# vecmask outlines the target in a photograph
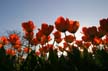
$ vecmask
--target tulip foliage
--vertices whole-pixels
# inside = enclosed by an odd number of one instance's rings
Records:
[[[0,71],[8,71],[6,70],[15,71],[93,71],[107,71],[108,69],[108,19],[101,19],[99,22],[99,26],[97,26],[83,27],[81,33],[83,38],[78,40],[76,36],[76,33],[79,27],[80,26],[79,21],[73,20],[68,19],[70,18],[65,18],[61,16],[55,20],[54,25],[50,25],[46,23],[42,23],[41,27],[39,28],[36,27],[33,21],[23,22],[22,24],[23,36],[19,36],[18,34],[14,33],[10,34],[7,36],[1,36],[0,39]],[[38,32],[34,33],[34,32],[36,28]]]

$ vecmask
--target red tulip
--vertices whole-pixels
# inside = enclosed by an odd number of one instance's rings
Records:
[[[102,43],[102,39],[101,39],[97,37],[95,37],[93,43],[94,44],[98,45]]]
[[[100,23],[100,25],[103,29],[107,29],[108,25],[108,19],[101,19],[99,23]]]
[[[99,23],[100,23],[100,28],[98,29],[101,29],[101,32],[102,30],[104,34],[108,33],[108,19],[101,19]]]
[[[0,39],[0,47],[1,49],[4,45],[8,44],[8,40],[7,37],[3,36],[1,36]]]
[[[82,35],[82,40],[86,42],[89,41],[87,42],[91,41],[90,37],[85,35],[83,37]]]
[[[70,33],[74,33],[78,30],[79,26],[79,22],[77,21],[73,21],[71,19],[69,25],[68,30]]]
[[[44,35],[41,37],[41,41],[40,42],[42,45],[51,40],[50,36],[46,36]]]
[[[23,50],[20,48],[18,48],[17,51],[20,52]]]
[[[29,53],[29,50],[31,50],[27,47],[26,47],[23,49],[25,53]]]
[[[88,28],[87,27],[83,27],[82,30],[82,34],[87,35],[88,35],[87,32]]]
[[[36,46],[39,42],[37,39],[38,38],[33,38],[31,42],[31,44]]]
[[[25,32],[32,32],[35,28],[34,23],[31,21],[27,21],[29,22],[24,22],[22,23],[22,27]]]
[[[16,53],[15,50],[13,50],[9,48],[10,49],[6,49],[6,54],[8,55],[12,55],[13,57]]]
[[[13,46],[14,45],[15,45],[18,40],[20,40],[18,35],[16,34],[10,34],[9,36],[9,40]]]
[[[106,34],[106,31],[101,28],[103,27],[99,26],[98,29],[98,35],[97,36],[101,38],[102,37]]]
[[[55,39],[56,42],[59,43],[62,41],[62,38],[59,38]]]
[[[40,56],[42,54],[38,51],[35,52],[36,56]]]
[[[3,36],[1,37],[0,38],[0,43],[4,45],[8,43],[8,41],[7,37]]]
[[[69,19],[67,17],[66,20],[61,16],[60,17],[59,16],[55,22],[55,26],[58,31],[63,32],[64,32],[68,29],[69,25]]]
[[[41,37],[44,36],[41,30],[39,28],[37,34],[36,32],[36,37],[38,41],[41,41]]]
[[[88,27],[87,29],[87,27],[83,27],[82,32],[83,30],[82,34],[83,32],[84,36],[82,36],[82,39],[85,41],[92,41],[96,35],[97,37],[98,35],[97,27],[93,26],[92,27]]]
[[[71,43],[72,42],[76,39],[75,38],[73,35],[68,35],[66,36],[65,36],[64,40],[67,42]]]
[[[84,46],[87,48],[89,48],[91,44],[90,42],[84,42]]]
[[[18,35],[16,34],[10,34],[9,37],[9,41],[15,49],[17,49],[21,47],[21,41]]]
[[[53,33],[54,37],[54,39],[62,38],[61,37],[61,32],[57,31]]]
[[[53,31],[54,27],[51,25],[49,25],[45,23],[43,23],[41,27],[41,30],[43,34],[47,36]]]
[[[76,40],[75,42],[78,46],[82,46],[83,45],[82,40]]]
[[[90,27],[89,27],[87,32],[89,36],[90,35],[92,37],[94,37],[96,35],[97,37],[97,28],[94,26]]]

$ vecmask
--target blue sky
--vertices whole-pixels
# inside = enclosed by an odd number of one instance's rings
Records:
[[[26,21],[31,20],[34,22],[37,27],[40,27],[43,22],[45,22],[49,24],[54,24],[55,21],[58,16],[62,16],[66,18],[67,16],[69,19],[78,20],[80,23],[80,27],[84,26],[99,25],[98,22],[99,24],[99,19],[106,18],[108,17],[108,0],[0,0],[0,35],[1,35],[5,34],[7,30],[16,30],[20,31],[22,30],[21,25],[21,23]],[[79,31],[81,31],[80,29]]]

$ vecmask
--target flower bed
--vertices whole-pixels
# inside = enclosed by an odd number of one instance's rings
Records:
[[[24,71],[107,71],[108,69],[108,19],[101,19],[99,22],[100,25],[98,26],[84,27],[82,29],[82,39],[80,40],[75,39],[77,38],[75,34],[77,31],[80,25],[78,21],[71,20],[67,18],[65,20],[65,18],[61,16],[57,18],[54,24],[55,25],[49,25],[46,23],[42,23],[41,28],[37,28],[32,21],[24,22],[22,23],[23,33],[24,33],[23,36],[18,35],[20,34],[14,33],[9,34],[9,36],[1,36],[0,39],[0,71]],[[39,29],[38,30],[35,34],[34,31],[35,29]]]

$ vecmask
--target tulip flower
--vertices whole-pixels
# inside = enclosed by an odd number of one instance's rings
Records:
[[[55,22],[55,26],[58,31],[63,32],[64,32],[68,29],[69,25],[69,19],[67,17],[66,20],[61,16],[57,18]]]

